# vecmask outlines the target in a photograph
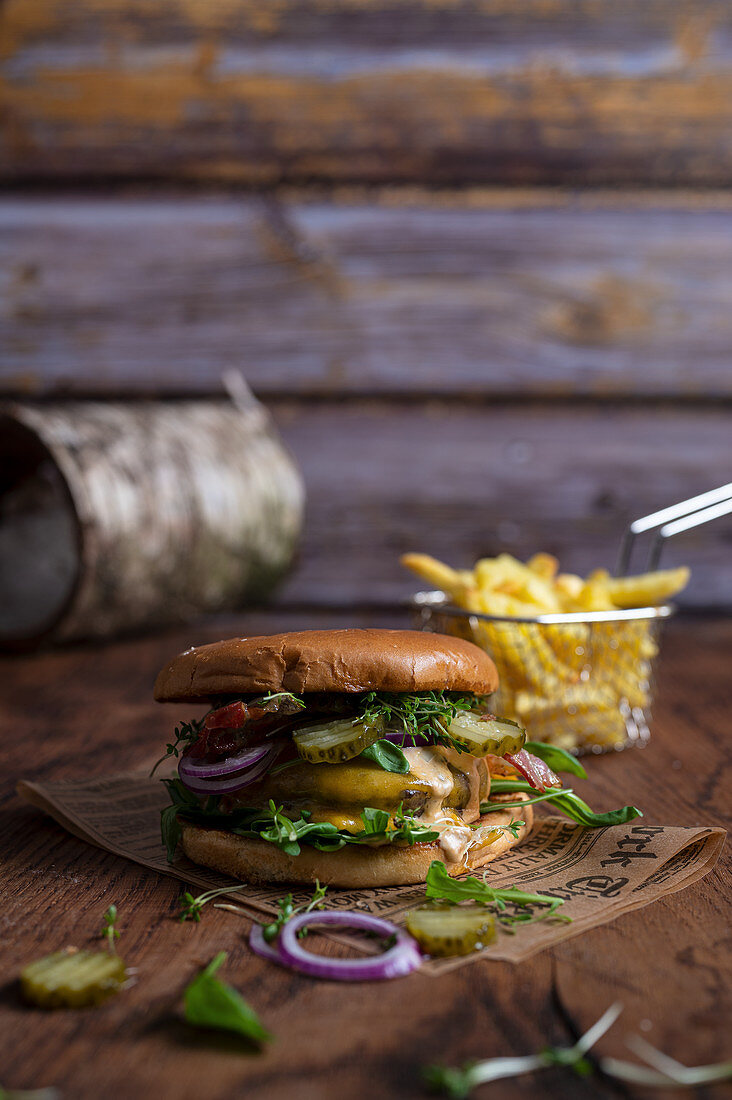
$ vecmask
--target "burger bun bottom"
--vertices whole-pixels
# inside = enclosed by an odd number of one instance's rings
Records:
[[[316,879],[323,885],[353,889],[382,887],[424,883],[432,860],[445,860],[438,843],[404,846],[386,845],[378,847],[351,845],[334,852],[323,852],[304,845],[299,856],[288,855],[271,843],[257,839],[240,837],[226,831],[181,822],[182,832],[181,846],[184,853],[192,862],[221,872],[241,881],[259,885],[280,883],[314,884]],[[528,805],[520,811],[521,824],[515,836],[506,830],[494,842],[470,851],[465,862],[445,865],[452,876],[475,870],[504,855],[527,837],[533,824],[533,806]],[[500,799],[494,799],[496,810],[483,815],[480,824],[505,828],[517,817],[517,810],[500,810]],[[509,796],[511,801],[526,800],[526,795]]]

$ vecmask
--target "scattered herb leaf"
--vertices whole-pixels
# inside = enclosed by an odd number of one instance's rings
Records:
[[[508,929],[517,924],[550,917],[557,920],[568,921],[572,919],[556,912],[564,900],[549,895],[533,894],[512,887],[500,889],[489,887],[485,881],[473,877],[463,878],[451,878],[441,860],[433,860],[426,876],[426,898],[445,900],[455,904],[467,900],[480,903],[492,908],[498,921]],[[545,911],[536,913],[536,909]]]
[[[273,1037],[262,1025],[254,1011],[234,988],[216,978],[216,973],[227,957],[227,952],[218,953],[205,969],[198,974],[187,987],[184,994],[185,1018],[188,1023],[200,1027],[234,1032],[258,1043],[269,1041]]]
[[[519,839],[519,831],[521,827],[525,825],[525,821],[516,819],[512,819],[507,826],[502,827],[504,832],[509,832],[515,839]]]

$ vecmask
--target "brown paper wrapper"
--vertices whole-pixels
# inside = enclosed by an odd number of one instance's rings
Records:
[[[514,935],[499,930],[496,941],[483,951],[461,958],[425,961],[423,972],[436,975],[480,959],[496,959],[519,963],[548,947],[689,886],[705,876],[715,865],[726,835],[721,828],[651,825],[639,819],[627,825],[590,830],[555,816],[539,819],[529,837],[520,847],[486,868],[485,877],[490,886],[517,886],[530,892],[548,894],[565,899],[560,914],[572,918],[571,923],[547,919],[517,926]],[[161,782],[138,773],[91,780],[39,784],[21,781],[17,793],[53,817],[73,835],[158,872],[204,889],[234,884],[234,879],[195,865],[180,855],[169,865],[160,838],[159,813],[169,800]],[[402,924],[406,911],[424,900],[423,885],[360,890],[329,889],[325,908],[366,911]],[[243,885],[241,891],[221,899],[238,904],[253,921],[277,915],[277,901],[285,892],[281,885],[270,888]],[[292,890],[296,904],[310,898],[308,890]]]

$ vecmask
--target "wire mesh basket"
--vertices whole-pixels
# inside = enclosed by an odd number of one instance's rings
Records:
[[[653,663],[657,654],[662,623],[675,611],[671,605],[616,611],[544,615],[526,619],[510,618],[470,612],[450,604],[442,591],[417,593],[410,602],[413,621],[420,629],[463,637],[487,651],[497,665],[501,686],[490,701],[495,711],[524,725],[531,740],[541,740],[578,753],[599,753],[623,749],[629,745],[643,745],[648,741],[653,688]]]

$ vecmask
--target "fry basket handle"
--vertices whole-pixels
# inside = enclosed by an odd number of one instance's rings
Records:
[[[636,536],[643,533],[660,528],[652,543],[649,551],[647,569],[652,570],[658,567],[663,547],[668,538],[732,512],[732,482],[635,520],[627,527],[622,537],[618,560],[617,576],[627,575]]]

